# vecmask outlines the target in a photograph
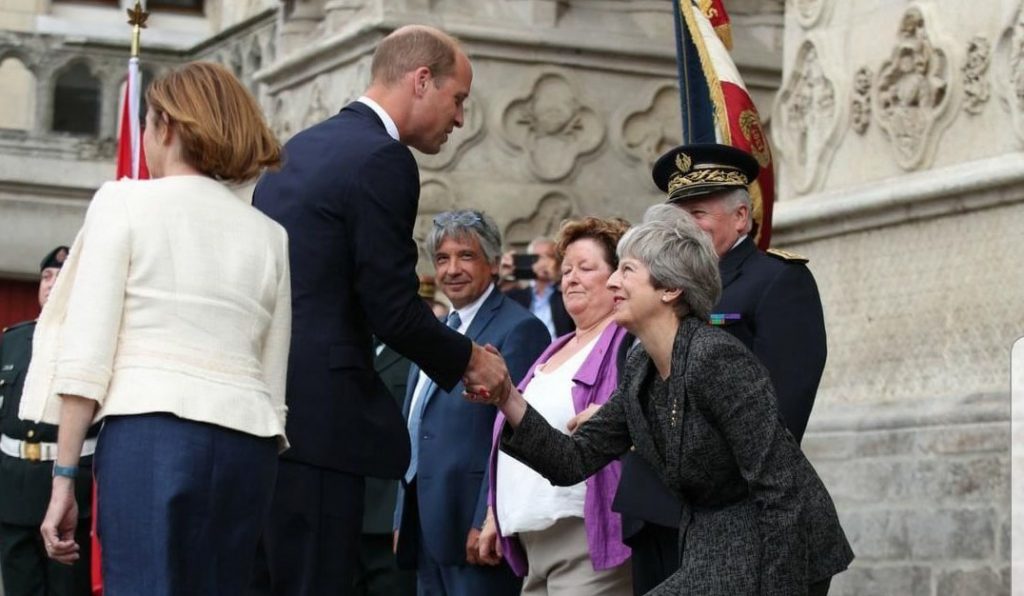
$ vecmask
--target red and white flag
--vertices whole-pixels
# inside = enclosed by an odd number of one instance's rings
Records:
[[[149,174],[146,166],[142,141],[142,135],[140,118],[142,81],[137,57],[132,57],[129,61],[128,73],[121,119],[121,125],[118,145],[116,179],[127,177],[134,179],[149,179]]]

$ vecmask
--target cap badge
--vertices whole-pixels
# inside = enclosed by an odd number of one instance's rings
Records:
[[[692,159],[685,152],[680,152],[676,157],[675,164],[680,174],[685,174],[689,172],[692,166]]]

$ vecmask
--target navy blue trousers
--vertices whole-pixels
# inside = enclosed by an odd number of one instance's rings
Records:
[[[98,530],[101,546],[105,596],[184,596],[188,595],[231,596],[242,594],[251,574],[258,539],[268,512],[277,470],[277,444],[274,438],[261,438],[209,424],[190,421],[164,414],[107,417],[99,439],[94,463],[98,485]]]

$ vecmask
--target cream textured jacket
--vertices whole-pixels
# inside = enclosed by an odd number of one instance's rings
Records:
[[[83,225],[36,327],[31,365],[26,380],[20,413],[23,419],[58,423],[61,393],[82,396],[98,402],[97,420],[106,416],[166,412],[185,419],[209,423],[263,437],[278,437],[282,450],[288,446],[285,437],[285,385],[291,321],[288,239],[284,229],[215,180],[201,176],[175,176],[143,181],[124,180],[103,185],[92,200]]]

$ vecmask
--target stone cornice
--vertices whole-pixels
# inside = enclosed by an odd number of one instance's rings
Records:
[[[445,21],[444,29],[461,40],[472,56],[552,64],[580,66],[597,70],[671,77],[676,77],[675,49],[671,39],[653,40],[649,37],[622,35],[594,36],[591,32],[548,28],[506,27],[476,23]],[[378,40],[395,28],[424,21],[421,15],[411,14],[400,17],[387,15],[355,20],[348,26],[335,34],[323,37],[299,51],[284,56],[272,65],[256,73],[256,79],[267,84],[271,91],[291,86],[371,53]],[[763,54],[755,51],[745,51],[736,58],[738,67],[752,86],[778,86],[782,68],[765,62]]]
[[[777,203],[773,217],[773,243],[781,246],[904,223],[922,219],[982,209],[996,205],[1024,201],[1024,151],[903,176],[896,180],[882,180],[859,188],[825,192]]]

